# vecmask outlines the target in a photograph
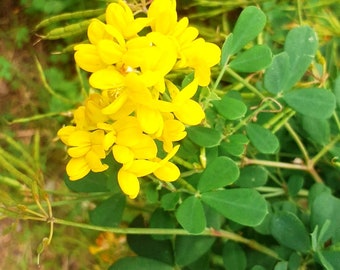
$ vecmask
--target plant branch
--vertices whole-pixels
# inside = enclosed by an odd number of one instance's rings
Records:
[[[235,79],[240,82],[252,92],[261,98],[264,99],[266,98],[257,88],[252,85],[246,80],[239,75],[237,73],[227,66],[226,65],[225,71]]]
[[[320,152],[313,157],[310,161],[313,165],[317,163],[320,158],[324,155],[339,141],[340,141],[340,134],[338,134],[332,141],[322,148]]]
[[[254,159],[250,159],[245,157],[242,162],[242,165],[261,165],[269,167],[283,168],[286,169],[301,170],[308,171],[309,169],[309,167],[307,165],[303,164],[296,164],[281,162],[271,161]]]
[[[66,225],[68,226],[97,231],[104,231],[118,234],[135,235],[179,235],[196,236],[183,229],[177,229],[155,228],[117,228],[98,226],[93,225],[74,222],[60,219],[54,218],[54,224]],[[208,236],[219,237],[229,239],[241,243],[245,244],[251,248],[265,254],[278,260],[282,260],[281,259],[278,254],[272,250],[262,245],[254,240],[245,238],[238,234],[224,230],[206,229],[198,235],[203,236]]]

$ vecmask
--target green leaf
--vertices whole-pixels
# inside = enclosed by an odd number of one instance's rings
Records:
[[[226,186],[232,184],[239,176],[239,169],[236,163],[228,157],[221,156],[214,159],[211,163],[209,161],[206,168],[202,174],[199,180],[198,186],[198,190],[202,192],[208,191]]]
[[[289,78],[289,74],[291,73],[290,68],[289,57],[287,53],[285,52],[281,52],[283,53],[278,54],[273,57],[271,65],[266,69],[264,76],[264,85],[267,90],[271,93],[274,94],[278,94],[286,90],[287,90],[287,86]]]
[[[236,182],[234,183],[240,187],[249,188],[263,186],[267,181],[268,177],[268,173],[266,169],[264,167],[260,166],[249,166],[242,168],[240,171],[240,176]]]
[[[109,192],[108,183],[109,180],[105,174],[101,173],[96,173],[90,172],[88,175],[81,179],[80,180],[72,181],[66,176],[65,179],[65,183],[68,188],[73,191],[78,192],[84,192],[88,193],[93,192]]]
[[[324,242],[333,237],[336,231],[336,229],[340,227],[340,217],[339,213],[340,205],[340,200],[332,195],[325,190],[317,195],[312,203],[311,208],[311,228],[316,228],[314,227],[318,225],[321,229],[327,220],[331,221],[329,226],[328,230],[323,233],[323,239],[320,239],[320,241]]]
[[[317,253],[317,255],[319,258],[321,263],[325,268],[327,270],[337,270],[340,264],[340,252],[338,251],[334,251],[322,250]]]
[[[91,223],[95,225],[100,226],[117,227],[121,221],[124,209],[125,209],[126,197],[126,196],[121,193],[118,193],[103,201],[93,210],[89,212],[90,220]]]
[[[282,212],[277,213],[273,215],[271,222],[271,231],[274,238],[282,245],[297,251],[306,252],[310,249],[311,245],[308,233],[301,220],[297,216],[290,212]]]
[[[213,237],[203,236],[177,236],[175,240],[175,259],[176,263],[180,266],[185,266],[190,264],[196,261],[208,251],[216,240],[217,239]]]
[[[247,263],[247,259],[246,255],[244,251],[240,246],[240,245],[236,243],[231,241],[228,241],[224,244],[223,249],[223,253],[222,253],[224,265],[226,269],[241,270],[242,270],[246,269]]]
[[[290,91],[284,94],[283,98],[287,103],[291,107],[298,112],[302,114],[310,117],[322,119],[326,119],[330,117],[333,113],[335,109],[336,105],[335,97],[333,93],[325,89],[317,88],[307,88],[309,89],[296,90]]]
[[[193,126],[187,128],[188,137],[195,143],[200,146],[209,148],[210,147],[218,146],[222,138],[222,134],[218,131],[214,129],[206,127],[198,126]]]
[[[247,134],[250,141],[259,152],[266,154],[275,154],[279,147],[279,141],[275,135],[267,129],[266,129],[261,126],[257,124],[249,123],[246,127]]]
[[[256,191],[251,189],[238,188],[240,189],[221,190],[213,191],[201,194],[202,201],[214,209],[225,217],[240,224],[248,226],[256,226],[260,224],[263,220],[268,212],[266,200]]]
[[[226,38],[222,46],[221,55],[221,57],[220,64],[222,68],[228,61],[230,56],[232,43],[233,35],[231,32]]]
[[[303,262],[301,255],[297,252],[295,252],[291,254],[288,261],[288,269],[291,270],[295,269],[299,269],[300,266]]]
[[[223,141],[220,145],[220,149],[222,153],[227,154],[228,154],[239,157],[243,155],[245,151],[246,147],[249,142],[248,138],[245,135],[241,134],[234,134],[230,136],[229,136],[226,141]]]
[[[294,174],[289,177],[287,186],[288,188],[288,192],[290,196],[296,196],[300,190],[303,186],[304,182],[304,180],[303,176]]]
[[[234,120],[238,119],[242,117],[246,114],[247,110],[247,106],[241,101],[234,98],[231,98],[225,95],[224,95],[221,100],[213,101],[212,103],[218,112],[220,114],[225,118],[229,120]]]
[[[180,194],[177,192],[171,192],[173,193],[168,193],[162,196],[161,201],[161,208],[162,206],[164,210],[174,210],[176,206],[179,202],[180,198]]]
[[[251,48],[237,55],[237,57],[230,62],[229,66],[234,70],[240,72],[255,72],[264,69],[270,65],[272,61],[272,53],[270,49],[267,45],[256,45]]]
[[[205,229],[206,225],[206,220],[204,210],[202,204],[200,200],[194,196],[191,196],[186,199],[183,202],[179,207],[176,212],[176,217],[178,221],[184,229],[193,234],[197,234],[201,232]]]
[[[241,13],[237,21],[233,30],[233,35],[230,41],[231,45],[225,47],[229,50],[228,55],[232,55],[236,53],[241,50],[244,46],[255,38],[263,29],[265,25],[266,21],[266,17],[264,13],[258,8],[254,6],[249,6],[244,9]]]
[[[290,30],[287,36],[284,47],[285,52],[288,54],[290,62],[290,67],[289,78],[286,85],[286,89],[283,90],[288,90],[294,86],[301,78],[304,74],[314,58],[318,47],[318,43],[317,36],[315,32],[311,27],[307,26],[300,26]]]
[[[316,183],[309,189],[308,198],[308,204],[310,208],[313,204],[314,200],[319,197],[321,193],[325,192],[331,195],[332,191],[329,187],[322,183]]]
[[[306,133],[307,133],[309,138],[314,142],[316,142],[321,145],[326,145],[330,140],[330,125],[328,120],[324,119],[313,118],[308,116],[303,116],[302,119],[302,127]]]
[[[272,63],[265,72],[264,81],[265,88],[272,94],[278,94],[291,89],[302,77],[314,58],[318,46],[317,37],[313,29],[307,26],[301,26],[293,29],[289,32],[286,38],[284,52],[274,56]]]
[[[154,183],[150,182],[143,185],[143,189],[145,193],[146,201],[151,204],[156,203],[158,203],[158,192],[157,185]]]
[[[121,259],[120,259],[108,268],[108,270],[159,270],[171,270],[175,269],[173,267],[169,265],[156,260],[151,259],[138,256],[133,256],[135,257],[125,257]]]
[[[277,263],[276,262],[276,266],[275,264],[274,270],[287,270],[288,268],[288,262],[286,261],[282,261]]]

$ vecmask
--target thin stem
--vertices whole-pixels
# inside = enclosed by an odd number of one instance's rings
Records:
[[[219,231],[215,230],[210,230],[210,231],[214,237],[215,236],[225,238],[248,245],[249,247],[276,259],[278,260],[282,260],[277,253],[270,249],[251,239],[248,239],[241,236],[232,232],[224,230]]]
[[[339,131],[340,131],[340,120],[338,115],[337,112],[334,112],[333,115],[335,121]]]
[[[186,168],[191,170],[195,170],[199,169],[198,167],[193,164],[189,162],[188,162],[181,158],[177,156],[174,156],[172,159],[174,162]]]
[[[212,88],[212,91],[214,91],[218,88],[217,87],[221,80],[226,70],[227,66],[227,64],[225,64],[220,71],[218,76]],[[228,63],[229,59],[228,60],[227,58],[226,63]]]
[[[97,231],[103,231],[110,232],[118,234],[137,235],[180,235],[195,236],[185,230],[181,229],[150,228],[119,228],[105,227],[79,223],[55,218],[53,223],[57,224],[64,225]],[[282,260],[277,253],[270,249],[253,240],[245,238],[238,234],[229,231],[223,230],[205,229],[200,235],[218,237],[229,239],[238,242],[248,245],[249,247],[265,254],[278,260]]]
[[[301,25],[303,24],[302,13],[301,0],[297,0],[297,8],[299,23]]]
[[[30,186],[32,179],[28,177],[24,174],[22,173],[18,170],[10,163],[4,158],[0,155],[0,163],[2,167],[14,176],[23,181],[26,185]]]
[[[0,155],[10,163],[14,168],[19,168],[26,172],[25,173],[26,175],[30,175],[28,176],[33,179],[36,178],[36,173],[32,170],[30,166],[28,166],[26,162],[19,159],[15,157],[6,151],[1,148],[0,149]]]
[[[310,159],[307,151],[305,147],[300,139],[298,135],[290,125],[289,123],[285,123],[285,126],[287,130],[293,138],[298,146],[303,155],[306,162],[307,164]]]
[[[10,145],[15,149],[20,152],[23,158],[33,166],[34,164],[34,163],[31,156],[27,151],[21,144],[16,141],[11,137],[3,133],[1,133],[0,136],[1,139],[3,139]]]
[[[234,78],[238,81],[240,82],[252,92],[258,96],[259,97],[263,99],[265,99],[265,97],[257,88],[252,85],[247,81],[230,68],[227,66],[226,65],[225,71]]]
[[[233,133],[234,133],[239,130],[239,129],[245,125],[255,117],[269,105],[266,103],[264,103],[261,105],[249,115],[245,118],[240,121],[233,129]]]
[[[29,117],[14,119],[14,120],[7,123],[11,124],[20,123],[25,123],[42,119],[47,118],[53,117],[54,116],[67,115],[67,112],[50,112],[52,113],[41,114],[37,114]]]
[[[294,164],[282,162],[271,161],[254,159],[250,159],[245,157],[243,160],[243,165],[252,165],[256,164],[257,165],[261,165],[269,167],[283,168],[287,169],[300,170],[308,171],[309,169],[309,167],[303,164]]]
[[[272,128],[277,130],[280,129],[281,126],[288,121],[291,116],[295,114],[295,112],[291,109],[287,107],[282,111],[273,116],[270,120],[266,122],[263,126],[264,127],[268,129]],[[280,127],[278,129],[277,126],[279,123]]]
[[[46,219],[46,216],[42,214],[38,213],[27,208],[24,210],[24,211],[33,215],[41,218]]]
[[[42,67],[37,57],[34,57],[34,58],[38,72],[40,76],[41,82],[42,80],[43,85],[48,92],[53,96],[67,103],[72,103],[72,101],[55,92],[50,86],[48,83]]]
[[[340,134],[338,134],[332,141],[322,148],[320,152],[313,157],[310,162],[313,164],[316,164],[318,160],[330,150],[340,139]]]
[[[296,112],[292,110],[293,111],[289,111],[285,117],[280,121],[272,128],[272,132],[275,133],[283,127],[281,126],[283,126],[288,122],[290,118],[294,116]]]
[[[189,192],[194,194],[197,193],[197,190],[190,184],[185,180],[182,178],[180,178],[175,182],[181,185],[183,189],[187,190]]]

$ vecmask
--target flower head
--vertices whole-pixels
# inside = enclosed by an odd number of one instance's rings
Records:
[[[69,161],[65,169],[71,180],[78,180],[84,177],[90,172],[101,172],[109,168],[102,162],[110,154],[121,167],[116,174],[121,191],[133,199],[137,197],[140,190],[140,178],[153,174],[161,181],[176,181],[180,175],[180,170],[171,160],[179,149],[181,140],[186,136],[185,126],[200,124],[205,116],[203,109],[194,99],[198,86],[207,86],[210,82],[210,68],[219,62],[220,50],[217,46],[198,37],[199,33],[195,27],[189,26],[189,21],[186,17],[178,19],[175,0],[153,0],[145,15],[136,17],[128,4],[121,0],[108,5],[105,15],[105,22],[95,19],[91,21],[87,31],[89,43],[75,46],[75,60],[79,67],[90,73],[89,82],[92,91],[84,103],[75,110],[73,124],[59,129],[58,135],[62,142],[68,146]],[[181,70],[194,71],[194,80],[181,89],[169,80],[169,75],[175,71],[177,77]]]

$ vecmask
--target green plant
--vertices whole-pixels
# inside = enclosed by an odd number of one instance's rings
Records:
[[[74,203],[88,199],[95,203],[95,208],[89,211],[88,223],[60,218],[52,213],[53,203],[48,200],[42,182],[28,180],[23,183],[31,186],[35,200],[42,213],[37,215],[29,208],[3,208],[15,212],[20,217],[47,221],[51,227],[60,225],[127,235],[128,246],[138,256],[122,258],[110,265],[109,269],[320,269],[336,269],[339,261],[340,219],[337,211],[340,205],[339,190],[340,122],[339,118],[340,92],[340,79],[339,70],[333,66],[339,60],[336,52],[326,54],[328,43],[322,42],[313,28],[303,23],[303,10],[299,2],[296,16],[301,22],[288,30],[279,30],[281,23],[294,14],[288,9],[287,14],[274,6],[274,1],[268,1],[262,5],[269,15],[251,5],[241,11],[231,33],[227,35],[223,43],[219,67],[213,70],[214,81],[211,85],[200,88],[195,98],[204,107],[206,118],[202,124],[185,128],[188,136],[180,142],[180,149],[172,160],[181,170],[180,178],[174,182],[163,182],[148,174],[142,183],[140,195],[135,200],[127,199],[118,188],[117,172],[122,166],[109,155],[104,161],[111,168],[101,173],[90,173],[79,181],[71,181],[66,176],[65,183],[69,189],[77,194]],[[183,79],[177,74],[171,74],[169,78],[184,88],[192,79],[192,73]],[[4,168],[11,173],[18,173],[12,168],[18,166],[35,176],[26,166],[12,157],[12,167],[5,162]],[[40,252],[49,244],[52,236],[43,240]],[[61,76],[57,71],[50,70],[51,78]],[[79,30],[67,32],[66,37],[79,33]],[[40,204],[40,200],[46,201],[47,211]],[[337,47],[339,42],[334,38],[333,43]],[[7,139],[8,144],[15,145],[11,140]],[[276,35],[271,35],[271,26]],[[316,8],[311,2],[310,9]],[[69,203],[65,198],[61,203]]]

